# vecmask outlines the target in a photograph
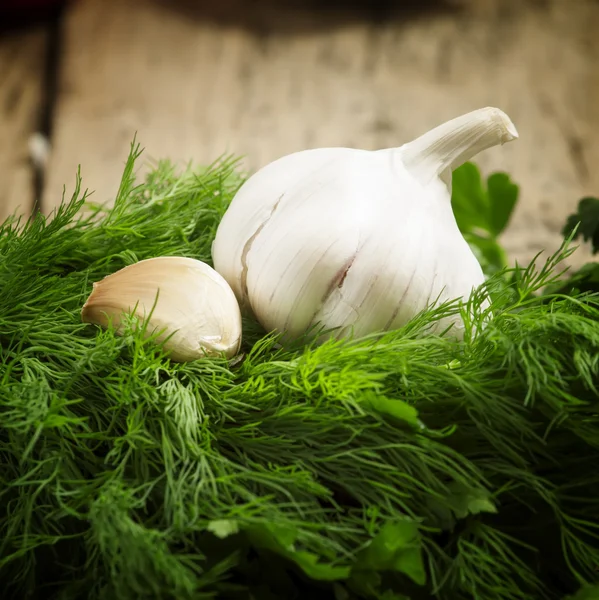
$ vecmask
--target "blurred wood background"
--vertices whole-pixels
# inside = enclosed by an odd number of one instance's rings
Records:
[[[81,164],[84,186],[92,190],[97,203],[113,199],[132,138],[136,132],[148,158],[209,163],[226,151],[245,156],[245,167],[251,171],[284,154],[313,146],[351,146],[371,149],[400,145],[450,117],[487,105],[499,106],[513,118],[521,136],[517,142],[482,153],[476,160],[485,173],[506,169],[521,186],[521,200],[504,240],[512,258],[527,262],[538,250],[558,248],[563,221],[584,194],[599,194],[599,3],[595,0],[482,0],[370,2],[368,10],[343,9],[344,2],[297,0],[74,0],[53,19],[5,30],[0,35],[0,218],[17,209],[26,214],[36,207],[48,213],[61,202],[63,186],[72,192],[77,165]],[[579,251],[575,262],[589,258]]]

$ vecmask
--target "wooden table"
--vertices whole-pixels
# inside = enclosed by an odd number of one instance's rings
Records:
[[[26,215],[37,202],[47,214],[61,202],[63,186],[72,191],[77,166],[81,164],[85,187],[95,190],[94,201],[110,201],[114,196],[130,143],[136,131],[149,159],[165,158],[206,163],[226,152],[244,155],[246,168],[253,170],[283,154],[309,147],[339,145],[372,149],[399,145],[446,119],[487,104],[501,107],[513,118],[522,137],[512,144],[485,152],[476,160],[485,172],[507,169],[521,185],[521,201],[504,241],[512,257],[525,262],[540,249],[554,250],[560,243],[559,229],[582,195],[599,193],[599,3],[593,0],[462,0],[457,8],[425,13],[397,11],[381,22],[348,11],[328,14],[301,7],[296,0],[221,0],[217,2],[142,0],[78,0],[66,9],[56,30],[46,24],[0,36],[0,217],[17,209]],[[52,53],[57,55],[55,91],[52,86]],[[580,252],[578,262],[588,257]]]

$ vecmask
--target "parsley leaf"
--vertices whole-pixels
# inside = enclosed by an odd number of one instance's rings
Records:
[[[506,173],[493,173],[484,184],[479,170],[475,164],[467,162],[453,172],[452,187],[452,206],[458,227],[471,247],[486,274],[491,275],[507,266],[507,256],[497,239],[508,224],[518,199],[519,188]]]
[[[599,198],[591,197],[584,197],[579,202],[577,212],[569,216],[561,233],[566,237],[570,236],[574,232],[574,239],[582,237],[585,242],[591,241],[593,254],[599,253]]]

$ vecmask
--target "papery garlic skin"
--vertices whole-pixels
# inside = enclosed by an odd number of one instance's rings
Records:
[[[212,267],[198,260],[184,257],[158,257],[144,260],[126,267],[93,284],[93,290],[82,309],[82,321],[107,327],[110,322],[118,333],[122,333],[123,315],[132,314],[144,320],[150,317],[146,332],[147,336],[164,330],[157,338],[164,346],[172,360],[178,362],[192,361],[207,356],[224,355],[231,358],[239,351],[242,335],[241,312],[235,296],[227,282]]]
[[[435,301],[466,299],[484,280],[483,270],[459,230],[451,206],[451,171],[483,149],[517,138],[516,128],[501,110],[488,107],[450,121],[400,148],[371,151],[337,148],[309,150],[286,156],[262,168],[241,187],[220,223],[212,249],[215,269],[228,281],[243,308],[249,308],[266,329],[284,332],[289,338],[296,338],[315,325],[338,329],[337,337],[351,330],[355,336],[398,328]],[[437,330],[453,324],[454,335],[461,338],[462,321],[458,316],[438,322]]]

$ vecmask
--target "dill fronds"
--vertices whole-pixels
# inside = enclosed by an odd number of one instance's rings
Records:
[[[500,272],[486,284],[493,296],[492,317],[480,314],[480,298],[472,301],[472,335],[463,343],[425,335],[433,320],[460,308],[451,304],[432,308],[398,332],[282,349],[254,323],[246,322],[243,359],[234,363],[212,358],[187,364],[171,364],[160,347],[143,340],[133,327],[122,336],[80,323],[80,309],[94,281],[137,260],[162,255],[192,256],[210,263],[210,247],[218,222],[242,180],[232,159],[222,158],[208,168],[177,171],[167,162],[158,163],[143,183],[132,175],[140,147],[133,143],[114,208],[93,207],[81,218],[86,198],[77,179],[74,195],[48,220],[39,215],[22,224],[8,220],[0,230],[0,582],[5,598],[304,598],[422,598],[495,600],[593,597],[599,569],[599,297],[592,294],[539,296],[538,292],[558,277],[557,264],[569,251],[566,246],[543,266]]]

